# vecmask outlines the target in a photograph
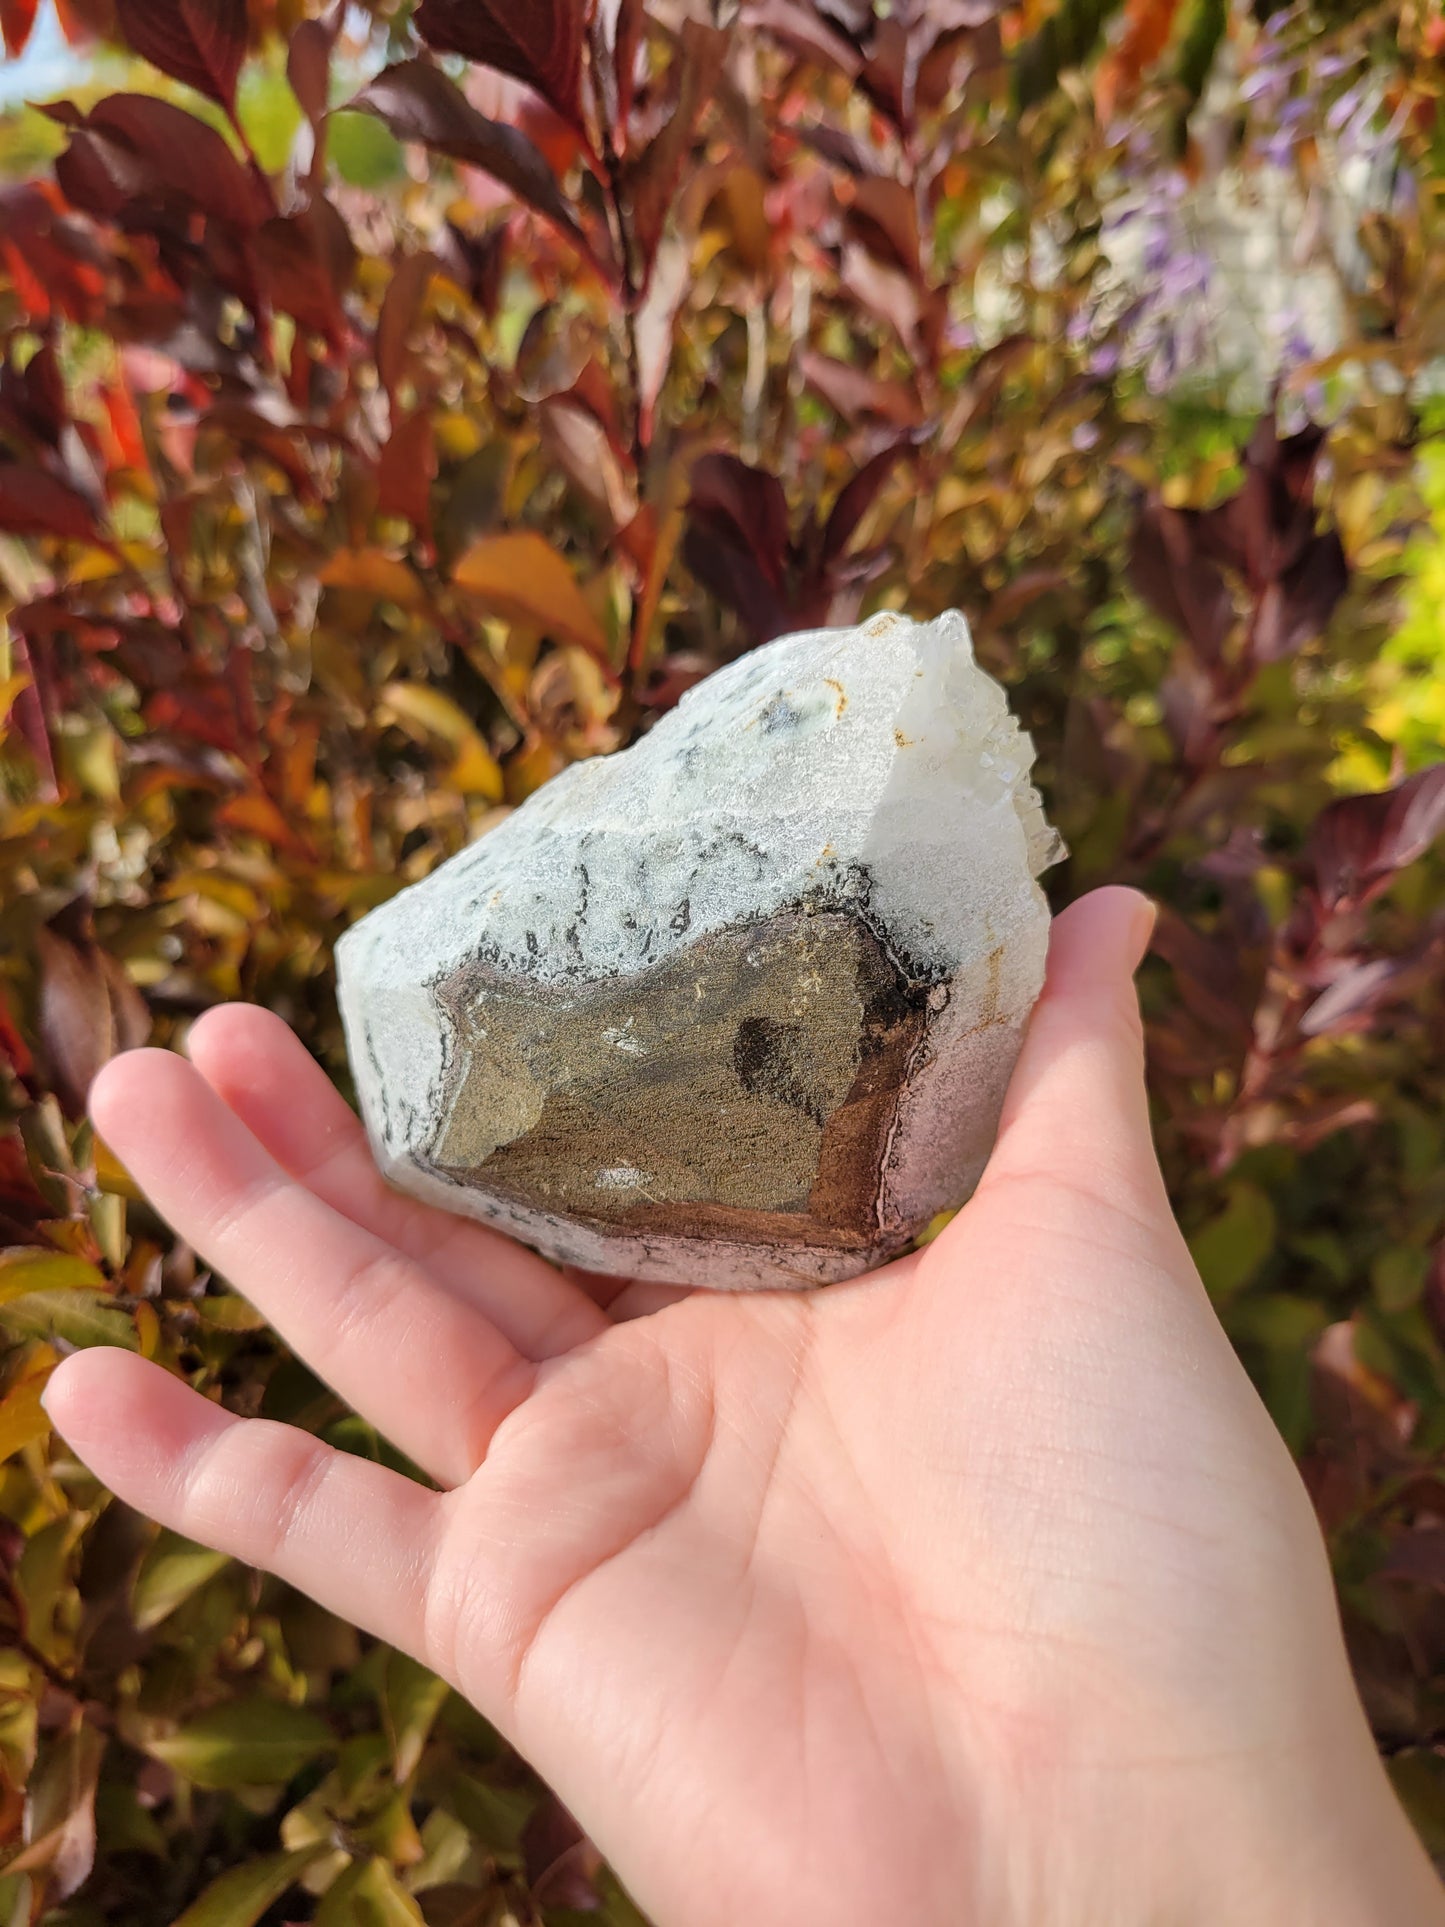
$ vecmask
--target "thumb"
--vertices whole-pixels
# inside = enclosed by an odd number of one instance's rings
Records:
[[[1108,886],[1076,901],[1055,920],[1051,935],[1045,985],[1032,1014],[1001,1117],[999,1135],[979,1191],[1022,1178],[1054,1182],[1116,1198],[1122,1193],[1154,1210],[1166,1202],[1152,1142],[1144,1080],[1143,1034],[1133,976],[1148,946],[1156,912],[1149,900],[1134,890]]]

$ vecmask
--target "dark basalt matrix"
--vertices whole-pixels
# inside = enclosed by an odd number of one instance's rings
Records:
[[[1023,1023],[1040,986],[1049,917],[1035,876],[1059,851],[1028,778],[1033,753],[994,682],[975,665],[964,619],[954,613],[924,625],[886,614],[858,628],[788,636],[709,677],[630,751],[571,768],[468,850],[364,919],[338,947],[342,1008],[364,1116],[382,1168],[402,1187],[505,1228],[554,1257],[599,1270],[726,1288],[816,1285],[856,1274],[903,1250],[939,1211],[968,1195],[986,1158]]]

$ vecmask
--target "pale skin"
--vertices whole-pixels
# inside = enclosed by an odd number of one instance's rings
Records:
[[[883,1920],[956,1927],[1341,1927],[1445,1924],[1441,1889],[1380,1768],[1346,1662],[1324,1549],[1297,1473],[1218,1325],[1170,1212],[1150,1140],[1133,972],[1148,938],[1150,906],[1128,890],[1103,890],[1063,914],[990,1169],[974,1199],[936,1242],[863,1280],[811,1294],[692,1294],[563,1274],[492,1232],[416,1205],[381,1184],[354,1117],[280,1020],[249,1006],[213,1011],[192,1029],[188,1058],[147,1050],[114,1061],[92,1095],[96,1125],[179,1232],[263,1311],[296,1352],[438,1483],[436,1492],[270,1422],[241,1420],[132,1354],[91,1349],[58,1367],[46,1403],[71,1448],[120,1496],[170,1526],[273,1572],[438,1670],[555,1786],[659,1927],[872,1927]]]

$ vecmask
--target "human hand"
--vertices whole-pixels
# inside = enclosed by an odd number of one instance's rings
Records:
[[[1150,1140],[1132,973],[1147,940],[1148,906],[1130,891],[1104,890],[1063,914],[992,1162],[974,1199],[933,1244],[868,1277],[811,1294],[691,1294],[566,1276],[493,1232],[405,1200],[380,1182],[353,1116],[280,1020],[252,1007],[219,1008],[192,1029],[190,1060],[151,1050],[116,1059],[93,1091],[96,1126],[182,1235],[264,1311],[294,1350],[444,1488],[437,1493],[285,1427],[232,1417],[157,1367],[120,1351],[83,1351],[58,1367],[45,1402],[69,1444],[117,1494],[170,1526],[273,1572],[436,1668],[553,1784],[660,1927],[909,1921],[1002,1927],[1441,1922],[1445,1903],[1377,1761],[1347,1668],[1323,1546],[1296,1471],[1220,1330],[1171,1215]]]

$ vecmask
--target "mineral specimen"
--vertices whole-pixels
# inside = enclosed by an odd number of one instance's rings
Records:
[[[815,1286],[860,1273],[904,1249],[940,1210],[966,1198],[986,1161],[1023,1025],[1042,981],[1049,913],[1035,877],[1060,851],[1028,778],[1033,753],[996,683],[975,664],[967,624],[956,612],[924,625],[886,613],[857,628],[786,636],[713,674],[627,752],[573,765],[478,842],[359,922],[338,946],[341,1005],[363,1114],[382,1170],[406,1190],[498,1225],[556,1259],[600,1271],[724,1288]]]

